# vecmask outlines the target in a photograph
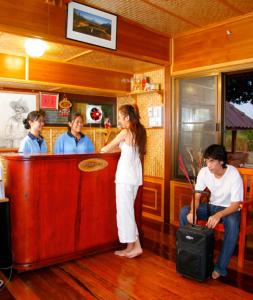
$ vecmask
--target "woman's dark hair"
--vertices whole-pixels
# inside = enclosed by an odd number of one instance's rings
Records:
[[[227,153],[225,147],[221,145],[217,144],[213,144],[208,147],[207,148],[204,152],[204,153],[203,157],[206,159],[211,158],[216,160],[221,161],[223,162],[222,167],[225,168],[226,168],[227,162]]]
[[[25,129],[30,129],[31,125],[30,127],[29,121],[33,121],[32,122],[37,120],[41,117],[45,118],[45,112],[41,110],[37,111],[32,111],[28,113],[27,118],[23,120],[23,122]]]
[[[131,132],[133,135],[134,142],[138,149],[140,156],[143,156],[146,152],[146,146],[147,138],[146,131],[144,127],[140,122],[140,118],[139,111],[137,106],[129,105],[124,105],[119,108],[119,112],[125,117],[129,116],[129,121],[130,125],[129,128]]]
[[[84,117],[83,117],[82,113],[78,112],[74,112],[76,113],[69,114],[68,118],[68,122],[70,122],[70,123],[76,120],[76,118],[81,117],[82,121],[84,121]],[[71,131],[71,128],[68,123],[68,131]]]

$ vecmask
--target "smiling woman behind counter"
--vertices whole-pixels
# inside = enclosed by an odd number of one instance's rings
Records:
[[[77,112],[78,113],[71,114],[69,117],[68,127],[68,131],[58,137],[54,146],[54,152],[55,154],[60,153],[94,153],[94,146],[91,140],[85,135],[81,132],[84,122],[83,116],[81,113]]]
[[[42,128],[43,130],[45,116],[45,112],[40,110],[41,111],[32,111],[28,114],[26,119],[23,120],[23,122],[25,129],[30,129],[30,130],[27,136],[21,141],[20,146],[18,152],[25,153],[30,153],[34,154],[43,153],[47,153],[47,146],[45,141],[41,134]]]

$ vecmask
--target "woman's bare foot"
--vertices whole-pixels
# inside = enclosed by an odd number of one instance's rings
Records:
[[[216,280],[217,279],[221,276],[220,275],[217,271],[214,270],[212,273],[212,278]]]
[[[136,241],[136,242],[133,243],[133,245],[132,250],[126,253],[126,257],[131,258],[137,257],[138,256],[142,254],[143,252],[139,239],[138,237]]]
[[[135,248],[131,251],[126,253],[125,256],[128,258],[133,258],[141,255],[143,252],[142,248]]]
[[[136,243],[128,243],[127,247],[123,250],[119,250],[114,252],[115,255],[120,256],[126,256],[126,254],[132,251],[134,247],[134,244]]]
[[[115,251],[114,254],[118,256],[126,256],[126,252],[127,254],[126,249],[123,250]]]

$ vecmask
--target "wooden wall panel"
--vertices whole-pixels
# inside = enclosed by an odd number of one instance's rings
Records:
[[[234,61],[249,59],[253,59],[253,36],[251,33],[253,30],[253,15],[235,21],[204,30],[185,35],[179,36],[174,39],[174,53],[173,72],[213,65],[218,64],[222,64]],[[228,29],[231,33],[231,35],[226,34]]]
[[[0,52],[0,66],[1,64],[0,73],[0,77],[6,78],[25,79],[25,58],[23,57],[16,56],[12,55],[2,54]]]
[[[136,58],[147,59],[151,61],[168,65],[170,64],[170,39],[161,35],[159,35],[142,27],[132,23],[118,16],[117,49],[118,51],[127,55],[130,51]]]
[[[143,216],[145,217],[163,222],[163,218],[164,214],[163,212],[164,206],[164,182],[162,178],[152,177],[145,177],[144,179],[143,192],[143,208],[142,206]]]
[[[32,59],[32,57],[29,61],[29,80],[37,81],[81,86],[89,88],[107,89],[110,90],[126,91],[126,92],[130,90],[130,80],[131,76],[129,74],[86,67],[56,62],[49,61],[38,59]]]
[[[45,4],[45,1],[33,0],[18,0],[12,1],[0,0],[0,24],[10,28],[16,28],[16,31],[23,29],[24,33],[27,34],[30,28],[33,32],[42,33],[46,33],[48,29],[48,5]]]
[[[117,50],[114,51],[99,47],[94,46],[87,44],[66,39],[65,36],[66,24],[67,6],[60,7],[46,4],[44,0],[22,0],[10,1],[0,0],[0,30],[18,34],[42,37],[50,41],[59,42],[65,44],[70,44],[86,48],[96,49],[100,51],[109,52],[118,55],[125,55],[125,56],[148,60],[149,61],[168,65],[170,61],[170,44],[169,46],[170,38],[157,34],[144,28],[140,25],[136,24],[121,17],[118,17],[117,34]]]
[[[174,181],[171,181],[170,186],[170,223],[171,223],[178,226],[179,224],[179,217],[180,209],[184,206],[191,203],[192,191],[190,185],[186,183]]]

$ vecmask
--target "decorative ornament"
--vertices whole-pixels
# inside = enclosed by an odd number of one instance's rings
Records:
[[[95,121],[100,121],[102,117],[102,113],[101,110],[95,107],[91,109],[90,114],[91,118]]]
[[[70,108],[72,107],[72,103],[67,98],[65,94],[63,98],[59,103],[59,115],[63,117],[65,117],[69,116],[70,112]]]
[[[87,123],[92,124],[100,124],[102,119],[103,115],[102,109],[100,105],[87,105],[86,108],[86,117]]]

